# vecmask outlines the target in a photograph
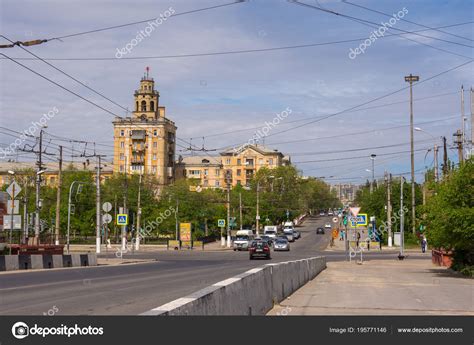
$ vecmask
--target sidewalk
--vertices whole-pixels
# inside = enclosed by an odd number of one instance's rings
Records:
[[[361,266],[353,262],[328,262],[326,270],[271,310],[267,315],[474,315],[474,280],[458,275],[443,267],[434,266],[429,259],[408,259],[403,261],[393,260],[376,260],[364,262]]]
[[[335,252],[342,251],[340,252],[345,252],[345,241],[341,240],[340,241],[339,238],[334,240],[334,245],[332,248],[329,244],[328,247],[324,250],[326,251]],[[382,247],[382,251],[384,252],[388,251],[395,252],[399,252],[400,248],[397,246],[390,247],[383,245]],[[421,248],[411,249],[413,248],[409,249],[405,249],[404,252],[408,254],[417,254],[422,255],[421,250]],[[375,248],[371,246],[370,250],[369,251],[364,248],[364,253],[369,252],[380,252],[379,246],[376,246]],[[425,253],[431,253],[431,249],[427,249]],[[366,244],[362,241],[360,241],[362,246]]]

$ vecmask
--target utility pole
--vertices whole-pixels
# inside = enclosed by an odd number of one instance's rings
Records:
[[[372,194],[374,188],[375,178],[374,169],[374,165],[376,154],[372,154],[371,153],[370,158],[372,162],[372,179],[370,185],[370,193]]]
[[[100,178],[101,160],[101,156],[99,155],[97,156],[98,160],[98,164],[96,170],[96,225],[96,253],[100,253],[101,241],[101,205],[100,184]]]
[[[260,186],[259,182],[261,181],[257,181],[257,184],[256,189],[257,187],[256,194],[257,197],[256,202],[256,235],[258,238],[259,234],[259,222],[260,218],[259,211],[259,192]]]
[[[178,237],[179,231],[178,213],[179,209],[179,199],[176,199],[176,203],[175,218],[175,240],[178,241],[179,239],[179,235]]]
[[[242,203],[241,192],[239,192],[239,205],[240,221],[240,230],[244,229],[243,228],[242,217]]]
[[[472,158],[474,155],[474,91],[472,87],[471,86],[470,93],[470,103],[471,123],[471,151],[470,153]]]
[[[462,132],[462,130],[457,130],[456,133],[453,134],[454,140],[454,144],[458,145],[457,146],[458,151],[458,155],[459,165],[461,165],[462,164],[464,159],[463,152]]]
[[[37,165],[36,186],[35,209],[35,223],[34,230],[35,228],[34,244],[39,246],[40,223],[40,187],[41,183],[42,161],[42,143],[43,129],[40,129],[39,142],[39,148]]]
[[[464,89],[462,84],[461,89],[461,141],[464,147],[466,141],[465,124],[466,119],[465,117],[465,113],[464,94]]]
[[[414,153],[414,137],[413,114],[413,95],[412,88],[413,82],[419,82],[419,76],[413,76],[411,73],[409,76],[405,76],[405,81],[410,83],[410,135],[411,157],[411,188],[412,196],[411,194],[412,204],[412,229],[413,235],[415,232],[416,217],[415,198],[415,176]]]
[[[439,180],[438,163],[438,146],[436,143],[434,146],[434,172],[435,182],[438,182]]]
[[[61,195],[62,175],[63,151],[63,147],[59,145],[59,158],[58,175],[57,194],[56,209],[55,230],[55,245],[59,245],[60,223],[60,215]]]
[[[140,228],[141,208],[141,204],[140,206],[141,200],[141,187],[142,173],[140,173],[139,178],[138,192],[137,211],[137,218],[136,235],[135,246],[135,250],[139,250],[140,242]]]
[[[24,204],[23,215],[23,231],[22,244],[29,244],[27,243],[28,233],[28,189],[27,191],[28,185],[29,177],[27,177],[26,180],[24,187],[24,195],[23,200]]]
[[[227,247],[229,248],[231,247],[230,228],[230,181],[230,176],[228,176],[227,181],[226,190],[227,188],[227,203],[226,201],[227,209]]]
[[[391,199],[391,180],[392,176],[390,172],[386,175],[387,185],[387,217],[388,237],[388,247],[392,247],[392,229],[391,214],[392,210]]]
[[[128,177],[127,173],[128,169],[127,156],[125,156],[125,193],[123,197],[123,213],[127,214],[128,215],[127,203],[128,189]],[[121,242],[122,246],[122,251],[126,251],[126,241],[127,229],[127,225],[123,225],[122,228],[122,237]]]
[[[400,248],[399,257],[398,255],[399,260],[403,260],[404,258],[404,222],[403,201],[403,193],[404,177],[400,175],[400,213]]]
[[[446,137],[443,136],[443,178],[445,178],[447,176],[448,172],[447,152],[447,148]]]

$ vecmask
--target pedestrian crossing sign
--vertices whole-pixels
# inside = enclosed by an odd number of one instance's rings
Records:
[[[117,217],[117,225],[128,225],[128,215],[126,214],[118,214]]]

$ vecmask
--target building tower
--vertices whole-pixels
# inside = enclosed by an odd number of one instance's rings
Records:
[[[114,172],[123,173],[138,173],[151,175],[158,179],[160,185],[166,185],[173,181],[174,177],[175,138],[177,128],[174,122],[165,117],[165,107],[159,106],[159,92],[154,89],[154,79],[149,77],[149,67],[140,82],[140,88],[134,92],[134,110],[131,117],[117,118],[113,121],[114,131]]]

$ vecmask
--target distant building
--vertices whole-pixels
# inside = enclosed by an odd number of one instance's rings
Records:
[[[262,167],[273,168],[284,165],[291,165],[290,157],[284,155],[280,151],[260,145],[250,145],[237,150],[231,149],[221,152],[219,156],[196,156],[184,157],[177,162],[177,178],[185,178],[199,180],[199,185],[206,187],[220,188],[225,187],[225,172],[229,170],[232,172],[231,186],[235,186],[240,185],[249,186],[252,179],[255,175]]]
[[[114,173],[141,173],[154,176],[162,186],[172,182],[174,178],[176,127],[174,122],[165,117],[165,107],[159,105],[159,92],[154,89],[154,80],[148,76],[148,69],[146,75],[140,80],[140,88],[134,92],[135,103],[132,117],[117,118],[113,121],[114,131]]]
[[[331,185],[331,189],[335,191],[338,198],[343,204],[347,204],[353,202],[355,199],[356,193],[358,189],[358,186],[350,183],[342,184],[343,183],[339,184]]]

